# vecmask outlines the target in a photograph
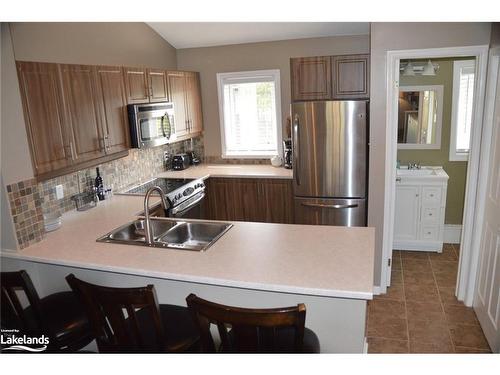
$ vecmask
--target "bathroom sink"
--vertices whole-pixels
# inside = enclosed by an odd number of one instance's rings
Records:
[[[162,236],[158,238],[158,242],[167,243],[167,247],[191,250],[200,251],[204,251],[216,241],[228,230],[232,227],[232,224],[224,223],[189,222],[180,222],[175,226],[169,230]]]
[[[150,246],[146,242],[144,228],[145,219],[138,219],[132,222],[122,226],[97,239],[97,242],[101,242],[165,248],[199,251],[205,251],[232,227],[232,224],[215,222],[184,221],[179,221],[165,218],[151,217],[150,222],[153,233],[153,242]]]
[[[397,171],[397,175],[404,176],[421,176],[432,175],[436,175],[436,170],[434,169],[398,169]]]

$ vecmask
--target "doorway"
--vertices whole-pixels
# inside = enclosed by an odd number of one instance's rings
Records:
[[[466,177],[465,199],[462,223],[463,230],[460,236],[460,257],[456,291],[456,296],[468,306],[472,305],[477,263],[477,248],[471,245],[477,240],[477,234],[473,231],[480,153],[480,144],[483,125],[482,120],[488,46],[472,46],[466,47],[395,51],[389,51],[387,55],[387,77],[388,81],[387,112],[387,131],[384,227],[381,293],[386,292],[391,278],[391,265],[395,224],[396,188],[396,161],[398,157],[398,139],[404,139],[405,128],[398,129],[399,111],[399,100],[404,98],[410,105],[402,118],[402,123],[407,123],[406,136],[421,144],[423,150],[440,149],[443,141],[439,136],[442,132],[437,131],[442,125],[436,105],[429,105],[430,102],[439,103],[440,92],[439,88],[425,87],[414,87],[400,98],[400,81],[401,67],[405,70],[409,61],[419,62],[425,58],[429,64],[423,62],[422,69],[430,69],[433,59],[475,59],[473,101],[471,117],[472,124],[470,138],[470,147]],[[434,120],[424,127],[418,116]],[[411,103],[419,103],[421,110],[415,104],[412,108]],[[437,86],[435,85],[420,85],[424,86]]]

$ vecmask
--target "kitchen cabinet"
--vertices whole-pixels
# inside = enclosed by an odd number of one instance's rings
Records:
[[[394,229],[394,236],[393,249],[403,250],[442,251],[445,215],[447,184],[448,177],[442,168],[435,174],[410,176],[406,175],[398,177],[396,185]]]
[[[369,55],[347,55],[343,56],[332,56],[332,95],[333,99],[369,99],[369,73],[370,59]]]
[[[69,147],[69,135],[65,123],[61,88],[59,82],[58,64],[30,62],[17,62],[17,68],[21,95],[28,138],[34,170],[37,176],[45,174],[55,170],[63,169],[71,165],[71,158]]]
[[[118,66],[97,66],[96,70],[98,85],[98,89],[102,106],[102,121],[104,140],[105,153],[110,154],[128,150],[130,146],[130,139],[128,121],[126,106],[127,102],[125,84],[123,78],[123,69]]]
[[[129,146],[128,124],[126,114],[126,101],[122,70],[120,67],[101,67],[85,65],[59,64],[28,62],[17,62],[19,82],[32,160],[37,180],[44,180],[69,173],[127,155]]]
[[[175,116],[175,127],[177,139],[191,137],[201,132],[203,128],[202,121],[201,98],[199,79],[198,73],[194,72],[170,71],[167,74],[168,89],[170,96],[170,101],[174,102]]]
[[[293,197],[291,180],[271,179],[233,178],[210,178],[207,182],[207,219],[215,220],[246,221],[280,223],[293,223]]]
[[[292,90],[292,100],[296,101],[309,100],[323,100],[330,99],[332,95],[331,91],[332,87],[331,82],[331,65],[329,56],[322,56],[318,57],[291,58]]]
[[[369,84],[370,62],[369,55],[365,54],[355,55],[325,56],[293,58],[290,60],[291,68],[292,101],[323,100],[364,99],[369,99]]]
[[[127,96],[127,103],[130,104],[150,102],[159,102],[168,100],[168,93],[166,76],[166,72],[160,69],[144,68],[124,67],[124,73]]]
[[[60,66],[62,82],[63,96],[65,103],[65,110],[67,125],[71,132],[70,141],[70,150],[72,159],[74,163],[78,163],[97,158],[105,155],[104,134],[102,123],[100,103],[98,96],[97,81],[95,73],[95,67],[86,65],[73,65],[65,64]]]

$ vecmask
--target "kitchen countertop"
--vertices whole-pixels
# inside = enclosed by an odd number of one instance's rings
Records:
[[[373,286],[374,250],[374,228],[357,228],[240,222],[233,222],[234,226],[205,252],[195,252],[182,250],[164,249],[96,242],[97,238],[134,219],[143,206],[143,197],[114,195],[111,199],[99,203],[97,207],[84,212],[73,211],[64,215],[62,228],[48,234],[42,241],[22,250],[15,251],[3,250],[1,256],[9,258],[128,274],[199,283],[250,289],[322,296],[357,299],[371,299]]]
[[[293,179],[293,173],[291,169],[286,169],[282,167],[274,167],[270,165],[263,165],[215,164],[202,164],[180,171],[167,171],[158,175],[158,177],[181,178],[201,178],[205,179],[211,177],[242,178],[248,178]]]

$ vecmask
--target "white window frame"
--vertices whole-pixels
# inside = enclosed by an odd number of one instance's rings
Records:
[[[477,71],[476,62],[473,58],[472,60],[459,60],[453,62],[453,84],[452,105],[451,122],[450,137],[449,160],[452,161],[468,161],[469,153],[457,152],[456,147],[456,139],[458,115],[458,111],[460,88],[460,72],[462,68],[473,66],[475,68],[474,75],[474,85],[476,85]],[[474,118],[472,118],[471,128],[474,124]],[[477,100],[473,97],[473,101]],[[477,91],[473,90],[474,94]]]
[[[273,70],[268,70],[248,71],[238,72],[218,73],[216,74],[217,80],[220,126],[221,138],[222,158],[233,159],[271,159],[274,155],[264,154],[266,155],[252,154],[228,154],[226,148],[224,113],[224,83],[232,80],[236,82],[253,82],[261,78],[269,79],[271,77],[274,83],[275,87],[276,125],[277,137],[277,155],[282,155],[282,136],[283,128],[281,120],[281,99],[280,76],[280,69],[275,69]]]

